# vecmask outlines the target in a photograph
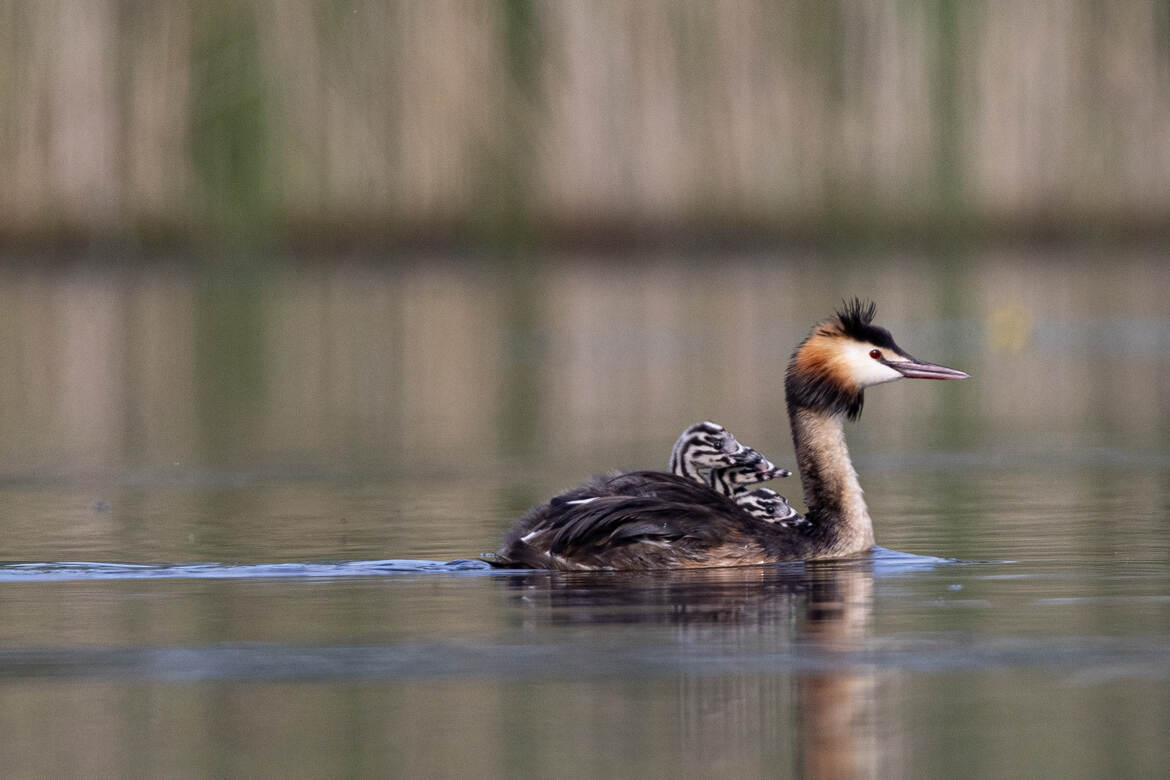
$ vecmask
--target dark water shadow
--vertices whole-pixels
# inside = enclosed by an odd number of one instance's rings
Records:
[[[750,624],[759,627],[775,622],[786,623],[809,598],[819,601],[826,597],[820,591],[836,589],[844,578],[860,577],[873,582],[874,561],[862,560],[811,564],[793,563],[762,566],[683,570],[604,572],[574,572],[526,571],[505,577],[513,603],[522,609],[521,615],[527,624],[546,622],[551,625],[588,624]]]

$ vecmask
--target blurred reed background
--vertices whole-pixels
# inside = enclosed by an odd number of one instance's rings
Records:
[[[109,466],[309,464],[312,469],[437,468],[448,474],[524,461],[521,478],[539,482],[542,467],[561,457],[572,476],[605,465],[653,465],[686,422],[713,416],[778,455],[789,448],[781,397],[783,367],[794,344],[844,296],[871,296],[907,349],[970,370],[978,380],[943,393],[917,387],[883,394],[855,439],[863,454],[871,430],[887,452],[924,447],[923,431],[956,448],[1052,441],[1159,448],[1167,432],[1166,386],[1170,317],[1163,257],[1170,224],[1170,5],[1160,2],[764,2],[563,2],[59,1],[0,1],[0,366],[0,471],[19,476],[86,473]]]
[[[648,236],[808,238],[1083,234],[1162,235],[1170,222],[1170,5],[1152,0],[1114,2],[941,0],[917,3],[738,0],[734,2],[640,2],[210,0],[203,2],[116,0],[0,2],[0,239],[54,244],[101,241],[198,244],[222,236],[269,242],[439,242],[617,241]]]

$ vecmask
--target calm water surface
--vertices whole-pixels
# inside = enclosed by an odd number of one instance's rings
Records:
[[[1017,271],[991,257],[962,272],[886,266],[929,305],[930,318],[889,294],[894,333],[913,353],[972,371],[971,382],[877,388],[851,438],[883,550],[863,561],[674,573],[491,573],[474,561],[529,504],[608,466],[657,466],[685,423],[711,416],[784,463],[792,456],[774,387],[788,350],[816,315],[802,311],[743,343],[797,272],[786,265],[734,265],[732,275],[672,269],[659,284],[588,265],[557,264],[515,301],[514,280],[481,275],[475,294],[431,269],[345,269],[311,278],[205,279],[178,274],[20,273],[5,280],[7,336],[0,346],[15,378],[4,389],[0,495],[0,749],[7,776],[304,776],[501,777],[692,776],[1160,776],[1170,758],[1170,449],[1164,446],[1165,400],[1148,390],[1169,373],[1167,311],[1144,292],[1163,272],[1139,257],[1120,267],[1113,289],[1039,262]],[[1118,342],[1135,372],[1118,407],[1086,366],[1118,367]],[[707,311],[713,298],[737,325],[690,326],[680,312]],[[831,302],[842,294],[829,270],[797,279]],[[1123,321],[1094,309],[1101,297],[1137,300]],[[869,282],[869,265],[846,268],[850,284]],[[795,479],[775,486],[798,497]]]

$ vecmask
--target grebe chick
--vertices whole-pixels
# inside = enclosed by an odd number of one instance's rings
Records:
[[[710,421],[703,421],[690,426],[683,431],[673,446],[669,463],[670,472],[676,476],[706,485],[712,484],[712,474],[717,470],[745,468],[772,468],[772,464],[752,448],[742,445],[725,427]],[[638,488],[629,484],[622,472],[612,474],[610,479],[617,481],[608,483],[605,490],[596,495],[591,494],[586,485],[553,498],[550,502],[555,505],[565,504],[578,505],[588,503],[616,489],[630,490],[637,496]],[[771,477],[761,477],[751,481],[762,481]]]
[[[785,497],[768,488],[749,489],[750,485],[790,476],[789,470],[776,467],[769,461],[760,456],[759,461],[749,466],[726,467],[714,470],[711,475],[711,485],[717,492],[732,499],[738,505],[758,519],[771,523],[777,523],[786,528],[794,521],[806,522],[790,504]]]
[[[709,421],[697,422],[682,432],[670,453],[670,472],[676,476],[687,477],[709,485],[722,496],[737,500],[748,493],[748,486],[778,478],[791,476],[791,471],[779,468],[756,450],[738,442],[727,428]],[[585,503],[591,499],[576,499],[576,503]],[[788,505],[783,496],[779,499]]]
[[[873,324],[877,306],[853,298],[828,319],[816,324],[789,360],[784,391],[797,461],[803,484],[808,523],[786,528],[758,519],[731,500],[693,479],[649,470],[597,478],[529,511],[508,533],[492,565],[511,568],[549,568],[566,570],[692,568],[851,557],[868,551],[874,544],[872,523],[845,443],[844,424],[861,416],[865,388],[905,378],[947,380],[967,378],[967,373],[916,359],[897,345],[888,330]],[[574,504],[571,495],[591,500]]]
[[[786,469],[776,467],[771,461],[756,453],[759,457],[744,465],[723,467],[711,470],[710,485],[719,493],[734,499],[749,492],[748,486],[790,476],[791,472]]]
[[[689,478],[704,484],[709,484],[712,471],[716,469],[748,465],[763,459],[755,451],[739,443],[729,431],[721,425],[710,421],[704,421],[690,426],[683,431],[673,446],[669,464],[670,472],[678,476]]]
[[[755,517],[766,522],[778,524],[782,527],[786,527],[809,522],[790,505],[785,497],[768,488],[759,488],[736,497],[736,503]]]

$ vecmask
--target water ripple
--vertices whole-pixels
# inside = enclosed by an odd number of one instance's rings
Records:
[[[701,645],[661,648],[515,643],[470,646],[447,643],[406,643],[393,645],[339,646],[257,643],[183,647],[109,647],[0,649],[0,680],[38,678],[103,680],[128,678],[168,681],[359,679],[401,680],[448,679],[485,676],[495,679],[585,679],[778,674],[869,673],[880,668],[920,674],[962,670],[1033,669],[1068,673],[1070,685],[1089,685],[1122,677],[1170,680],[1170,656],[1161,640],[1094,637],[1049,641],[1009,637],[972,643],[969,636],[951,635],[931,638],[895,637],[860,643],[828,652],[817,646],[790,645],[769,651],[729,652],[726,647]]]
[[[0,582],[157,579],[324,578],[336,578],[407,573],[442,573],[468,575],[491,573],[518,574],[518,570],[496,570],[483,560],[465,559],[445,561],[407,559],[233,564],[212,562],[165,564],[145,564],[110,562],[20,562],[0,563]],[[868,557],[819,565],[869,566],[877,576],[903,574],[934,569],[940,566],[963,563],[957,560],[904,553],[877,546]],[[801,564],[793,562],[779,565],[790,566]]]
[[[381,575],[397,573],[479,573],[493,571],[486,562],[464,559],[448,561],[390,559],[359,561],[264,563],[256,564],[194,563],[178,564],[147,564],[84,562],[42,562],[10,563],[0,565],[0,582],[25,581],[43,581],[212,578],[218,579],[259,578],[330,578]]]

